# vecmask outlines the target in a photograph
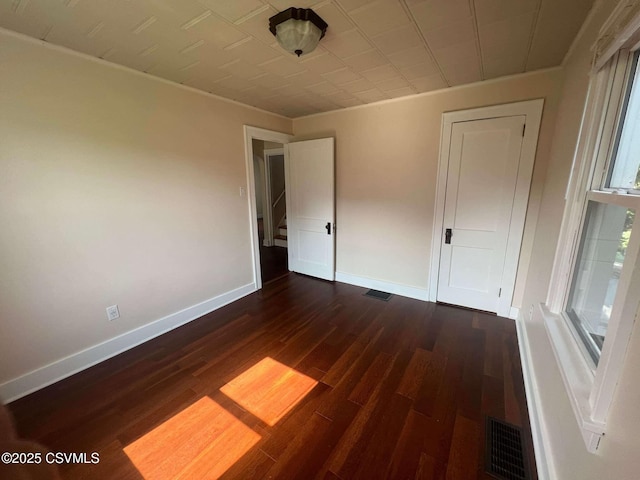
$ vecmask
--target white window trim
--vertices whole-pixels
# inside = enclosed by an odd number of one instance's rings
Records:
[[[625,92],[631,53],[622,51],[591,78],[567,193],[564,215],[546,304],[540,306],[545,325],[567,392],[588,451],[595,452],[606,429],[607,416],[624,362],[626,351],[640,303],[640,299],[632,293],[640,290],[640,265],[639,261],[640,239],[640,225],[636,225],[635,231],[631,237],[600,359],[596,367],[563,310],[566,306],[587,202],[590,198],[629,207],[630,196],[613,192],[587,192],[596,184],[601,184],[608,167],[608,160],[613,146],[622,97]],[[640,203],[638,197],[632,200],[637,208]]]

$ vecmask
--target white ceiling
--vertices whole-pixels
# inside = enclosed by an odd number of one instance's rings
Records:
[[[592,5],[593,0],[298,0],[292,3],[288,0],[0,0],[0,26],[167,79],[290,117],[294,117],[352,106],[559,65]],[[330,26],[316,51],[299,59],[281,49],[268,29],[268,17],[291,6],[312,7]]]

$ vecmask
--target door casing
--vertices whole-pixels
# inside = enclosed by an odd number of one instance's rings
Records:
[[[526,127],[523,140],[510,227],[505,259],[505,265],[501,285],[502,293],[499,300],[497,312],[499,316],[515,318],[519,309],[511,307],[518,268],[519,256],[522,243],[526,213],[544,101],[542,98],[528,101],[443,113],[439,163],[437,177],[436,198],[430,264],[429,300],[435,302],[437,298],[438,279],[440,267],[441,244],[443,240],[444,216],[446,187],[453,125],[458,122],[522,115],[526,117],[525,123]]]
[[[257,227],[257,211],[255,185],[255,174],[253,166],[253,149],[252,140],[254,139],[283,144],[284,145],[288,143],[292,140],[293,136],[285,133],[273,131],[246,125],[244,127],[245,153],[245,160],[247,176],[246,181],[246,194],[248,202],[251,240],[254,284],[258,290],[262,288],[260,257],[259,238]]]

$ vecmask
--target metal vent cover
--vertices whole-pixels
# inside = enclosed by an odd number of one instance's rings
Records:
[[[507,480],[531,480],[531,475],[526,456],[524,452],[521,429],[516,426],[492,417],[487,417],[486,422],[486,430],[485,469],[487,473],[497,478]]]
[[[389,293],[376,290],[370,289],[363,295],[379,299],[384,301],[388,301],[392,295],[392,294]]]

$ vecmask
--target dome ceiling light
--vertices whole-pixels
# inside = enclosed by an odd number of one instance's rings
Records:
[[[317,46],[320,40],[325,34],[328,24],[311,9],[298,8],[292,7],[273,16],[269,20],[269,29],[276,38],[281,47],[291,53],[295,54],[299,57],[304,54],[312,52]]]

